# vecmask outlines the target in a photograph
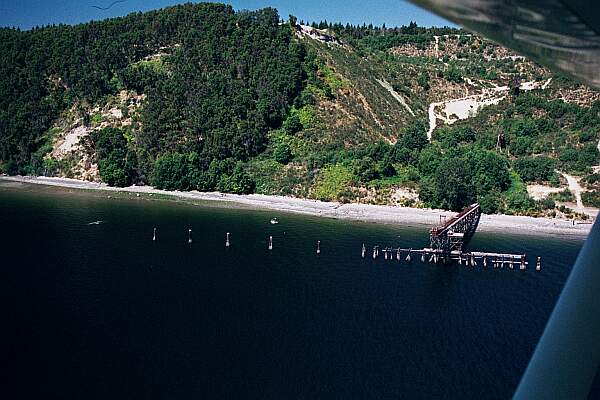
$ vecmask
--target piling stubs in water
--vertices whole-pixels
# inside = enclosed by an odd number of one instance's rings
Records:
[[[373,251],[373,253],[372,258],[375,259],[378,257],[379,253],[379,246],[374,246]]]
[[[391,261],[395,258],[398,262],[402,260],[402,249],[398,248],[386,247],[382,247],[375,245],[372,250],[372,259],[375,260],[380,256],[380,252],[383,253],[384,259]],[[365,259],[367,249],[365,244],[363,243],[361,247],[361,258]],[[410,261],[411,257],[410,250],[407,253],[406,261]]]
[[[464,252],[457,250],[445,253],[438,249],[430,248],[415,249],[384,247],[380,249],[383,251],[385,260],[393,260],[395,253],[395,257],[399,262],[401,259],[400,253],[406,252],[405,262],[410,262],[412,259],[412,253],[420,254],[421,261],[438,264],[449,264],[455,262],[459,265],[463,265],[467,267],[474,268],[480,266],[487,267],[489,262],[493,268],[527,270],[528,261],[525,254],[498,253],[473,251],[471,252]],[[373,248],[373,260],[379,256],[379,246],[375,245]],[[537,257],[536,270],[541,271],[541,257]],[[363,248],[361,255],[364,259],[365,251],[365,247],[363,243]]]

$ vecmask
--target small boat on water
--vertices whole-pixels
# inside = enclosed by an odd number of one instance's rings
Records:
[[[270,223],[274,225],[279,223],[279,219],[278,221],[277,217],[275,217],[271,219],[270,222]]]
[[[96,221],[88,223],[88,225],[99,225],[104,222],[101,220],[97,220],[99,221]]]

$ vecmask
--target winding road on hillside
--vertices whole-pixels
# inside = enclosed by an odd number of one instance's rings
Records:
[[[576,199],[577,208],[576,211],[580,213],[584,213],[585,211],[584,206],[582,200],[581,193],[583,190],[576,177],[572,176],[560,171],[555,171],[562,175],[567,181],[569,186],[569,190],[572,192]]]

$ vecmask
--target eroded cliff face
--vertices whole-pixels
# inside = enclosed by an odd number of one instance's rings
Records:
[[[93,106],[78,104],[72,107],[58,119],[52,129],[53,134],[52,149],[45,157],[49,162],[58,163],[57,176],[66,177],[91,181],[100,181],[100,178],[94,144],[94,134],[105,128],[116,128],[131,131],[139,130],[141,126],[138,119],[139,112],[146,94],[123,90],[116,96],[108,97],[106,104],[97,104]]]

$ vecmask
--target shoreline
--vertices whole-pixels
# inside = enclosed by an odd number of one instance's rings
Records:
[[[359,204],[344,204],[307,199],[256,194],[244,195],[228,194],[216,192],[205,192],[191,191],[187,192],[162,190],[147,186],[133,186],[122,188],[111,187],[103,183],[89,182],[66,178],[17,176],[0,176],[0,181],[60,187],[65,188],[111,192],[169,196],[184,200],[226,203],[236,206],[259,210],[268,210],[354,221],[391,224],[401,224],[413,226],[433,226],[440,222],[440,215],[451,216],[457,213],[436,209],[424,209],[405,207]],[[496,232],[540,235],[547,234],[585,238],[590,232],[592,224],[574,224],[570,221],[557,219],[495,214],[491,215],[482,214],[478,228],[479,232]]]

